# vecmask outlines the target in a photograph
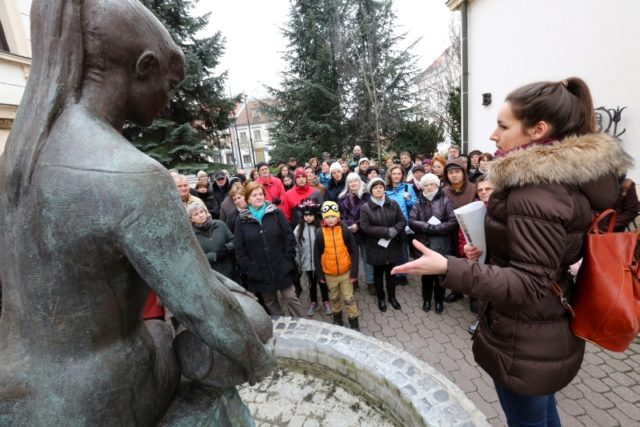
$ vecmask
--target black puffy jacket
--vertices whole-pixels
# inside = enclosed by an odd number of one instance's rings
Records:
[[[365,236],[366,259],[368,264],[375,265],[384,265],[393,264],[399,260],[401,256],[402,244],[402,238],[407,222],[400,208],[396,202],[386,197],[382,206],[381,206],[370,200],[362,206],[360,213],[360,227]],[[389,239],[389,229],[393,227],[398,232],[386,248],[379,244],[380,239]]]

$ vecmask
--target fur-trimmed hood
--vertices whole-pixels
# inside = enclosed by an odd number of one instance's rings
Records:
[[[488,175],[497,190],[541,184],[564,184],[581,185],[611,173],[617,176],[623,176],[633,163],[631,156],[622,149],[619,144],[608,135],[603,133],[592,133],[584,135],[568,137],[551,145],[539,145],[512,152],[501,158],[498,158],[490,163]]]

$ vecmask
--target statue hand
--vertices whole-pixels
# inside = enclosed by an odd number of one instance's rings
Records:
[[[272,372],[275,367],[277,362],[275,354],[275,339],[271,337],[264,345],[264,351],[262,356],[258,359],[251,372],[247,372],[247,379],[250,385],[254,385],[256,383],[261,381]]]

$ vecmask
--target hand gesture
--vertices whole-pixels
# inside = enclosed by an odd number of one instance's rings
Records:
[[[438,253],[429,249],[417,240],[413,240],[413,245],[418,251],[422,253],[421,257],[413,261],[396,267],[392,269],[391,274],[403,274],[430,275],[445,274],[448,269],[448,262],[446,258]]]

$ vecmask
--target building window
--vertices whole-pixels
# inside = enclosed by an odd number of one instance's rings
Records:
[[[254,130],[253,133],[253,139],[256,141],[261,141],[261,131],[259,130]]]
[[[239,132],[239,141],[242,143],[246,143],[247,141],[247,133],[245,132]]]
[[[256,119],[259,118],[260,114],[258,109],[254,109],[251,111],[251,115],[252,119]]]
[[[9,48],[8,45],[3,28],[1,22],[0,24],[0,51],[5,51],[9,52]]]
[[[252,160],[250,155],[249,154],[245,154],[241,157],[243,158],[243,163],[246,164],[251,164],[251,162]]]

